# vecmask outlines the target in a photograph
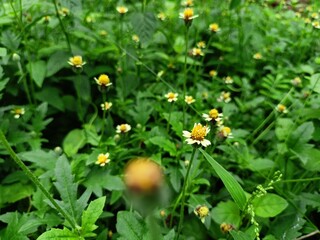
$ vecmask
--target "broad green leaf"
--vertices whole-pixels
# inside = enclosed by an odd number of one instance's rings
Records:
[[[219,177],[220,177],[226,188],[234,200],[237,205],[240,209],[241,210],[243,210],[246,204],[246,198],[245,193],[241,186],[240,185],[228,171],[226,170],[217,162],[207,153],[202,149],[199,149],[202,154],[203,154],[205,158],[212,167]]]
[[[125,211],[119,211],[117,215],[117,222],[116,227],[117,231],[123,239],[138,240],[142,240],[145,233],[144,224],[141,219],[137,219],[136,215],[134,213]]]
[[[318,93],[320,93],[320,73],[319,73],[312,75],[310,79],[310,83],[309,88]]]
[[[283,198],[275,194],[269,193],[259,198],[254,199],[253,202],[254,209],[257,216],[266,218],[270,217],[274,217],[282,212],[288,205],[287,201]]]
[[[65,109],[64,103],[61,97],[60,91],[56,88],[48,86],[45,86],[47,87],[40,89],[42,90],[36,93],[36,98],[41,101],[46,102],[50,105],[61,111],[64,111]]]
[[[8,185],[0,185],[0,208],[2,205],[3,207],[5,203],[13,203],[30,196],[32,195],[34,191],[34,187],[32,185],[24,183],[19,183],[16,183]]]
[[[84,211],[82,217],[82,223],[81,228],[82,226],[82,232],[83,236],[86,236],[88,232],[89,233],[90,233],[95,230],[98,226],[95,225],[95,223],[98,219],[101,214],[102,214],[105,203],[106,197],[102,197],[90,202],[90,203],[87,209],[87,210]]]
[[[71,156],[77,153],[79,149],[81,149],[85,144],[85,135],[83,130],[79,129],[75,129],[71,131],[70,131],[65,138],[62,145],[65,153],[69,156]]]
[[[40,235],[37,239],[38,240],[62,240],[60,239],[67,240],[84,240],[84,238],[73,232],[66,228],[62,229],[52,229]]]
[[[255,238],[254,236],[253,239],[250,235],[241,231],[237,231],[233,230],[231,231],[230,232],[230,233],[234,240],[254,240]]]
[[[289,118],[278,118],[276,123],[276,127],[275,131],[276,135],[279,140],[286,140],[289,135],[291,132],[293,128],[294,124],[293,120]]]
[[[171,156],[175,156],[177,153],[176,147],[174,143],[167,138],[163,136],[156,136],[149,139],[149,141],[155,145],[159,146],[161,148],[166,151],[170,153]]]
[[[142,46],[145,46],[150,42],[153,35],[157,27],[157,20],[153,13],[149,12],[142,13],[136,12],[132,14],[131,22],[132,20],[132,26],[135,34],[139,36]]]
[[[169,118],[169,113],[165,113],[163,114],[165,119],[168,121],[172,128],[175,132],[175,133],[179,135],[183,130],[183,125],[181,121],[182,117],[183,114],[180,112],[171,112],[170,119]]]
[[[29,70],[31,73],[31,77],[35,82],[37,86],[41,88],[46,75],[46,64],[44,61],[40,60],[39,61],[33,62],[32,61],[29,65]]]
[[[310,140],[311,140],[315,129],[313,123],[311,122],[306,122],[301,125],[294,131],[293,131],[288,140],[288,144],[287,142],[288,147],[292,149],[296,152],[300,152],[303,150],[302,146]]]
[[[47,62],[46,69],[46,77],[49,77],[53,75],[63,68],[68,65],[67,62],[70,55],[62,51],[58,51],[51,55]]]
[[[224,223],[231,224],[237,227],[239,227],[241,221],[240,212],[239,208],[238,207],[235,203],[231,201],[226,201],[228,202],[220,202],[216,207],[212,209],[211,214],[212,219],[217,223],[220,224]]]
[[[77,75],[79,76],[75,77],[73,81],[74,83],[75,88],[77,92],[77,95],[82,99],[87,102],[91,101],[91,88],[90,81],[88,81],[87,77],[82,75]]]
[[[254,171],[261,171],[270,169],[274,167],[274,162],[272,160],[263,158],[259,158],[257,159],[250,159],[249,162],[249,167]]]
[[[229,7],[229,9],[233,9],[238,7],[242,2],[242,0],[231,0]]]
[[[0,48],[0,57],[5,57],[7,54],[7,49],[5,48]]]

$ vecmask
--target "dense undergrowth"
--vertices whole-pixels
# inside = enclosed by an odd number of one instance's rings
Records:
[[[304,1],[244,1],[238,0],[190,1],[138,1],[12,0],[3,0],[0,6],[0,240],[37,239],[229,239],[243,240],[258,239],[318,239],[320,202],[319,188],[320,154],[320,81],[320,12],[319,3]]]

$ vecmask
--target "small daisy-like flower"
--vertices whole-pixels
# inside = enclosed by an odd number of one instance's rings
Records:
[[[300,77],[296,77],[292,80],[291,81],[292,85],[295,86],[301,86],[302,82],[301,78]]]
[[[64,16],[64,17],[68,15],[69,15],[70,11],[68,8],[64,7],[62,8],[61,8],[60,12],[59,10],[60,15]]]
[[[182,6],[189,7],[193,6],[193,0],[187,0],[183,2],[182,5]]]
[[[202,117],[207,121],[209,121],[218,122],[222,120],[223,115],[221,112],[220,114],[218,110],[214,108],[215,109],[211,109],[209,112],[209,114],[202,114]]]
[[[82,56],[76,55],[78,56],[76,56],[69,58],[68,64],[77,69],[81,69],[84,64],[85,66],[86,62],[83,61]]]
[[[235,227],[233,225],[225,223],[222,223],[220,226],[220,228],[223,233],[227,233],[230,232],[230,231],[235,229]]]
[[[178,97],[178,94],[176,93],[170,92],[166,94],[165,95],[165,96],[168,100],[168,102],[173,102],[177,101]]]
[[[194,211],[194,212],[200,219],[203,224],[205,222],[205,218],[209,215],[209,210],[207,206],[198,206]]]
[[[86,22],[90,24],[91,23],[97,22],[96,21],[96,20],[94,16],[87,16],[85,19]]]
[[[50,22],[51,17],[49,16],[44,16],[43,18],[43,22],[47,24]]]
[[[305,18],[304,20],[305,24],[307,24],[311,23],[311,19],[309,18]]]
[[[186,25],[190,25],[193,19],[197,17],[198,17],[198,15],[194,15],[194,12],[192,8],[185,8],[184,12],[179,14],[179,17],[183,19],[184,19]]]
[[[131,126],[128,124],[120,124],[122,125],[118,125],[116,128],[116,132],[119,133],[126,133],[130,131],[131,130]]]
[[[109,157],[109,153],[103,154],[102,153],[98,155],[97,159],[98,160],[94,163],[100,165],[102,167],[109,163],[111,161]]]
[[[25,114],[25,109],[23,108],[16,108],[12,110],[11,111],[11,112],[14,116],[15,119],[17,119],[21,117],[21,116]]]
[[[103,30],[100,30],[99,33],[100,36],[107,36],[108,35],[107,31]]]
[[[124,6],[120,6],[116,7],[116,10],[122,15],[123,15],[128,12],[128,8]]]
[[[218,72],[215,70],[210,70],[209,74],[212,78],[213,77],[217,76]]]
[[[195,102],[195,99],[191,96],[185,96],[185,102],[190,105],[191,104]]]
[[[210,129],[209,127],[205,126],[203,126],[199,123],[195,123],[193,128],[191,132],[187,131],[183,131],[183,136],[187,138],[186,140],[187,144],[195,144],[195,143],[199,145],[200,144],[205,147],[209,146],[211,143],[209,140],[205,139],[206,135],[209,133]]]
[[[134,34],[132,37],[132,40],[137,43],[140,41],[140,37],[139,39],[138,35]]]
[[[108,75],[104,74],[101,74],[98,79],[96,78],[94,78],[94,79],[99,86],[103,86],[106,87],[112,85],[112,83],[111,83],[109,78]]]
[[[296,12],[295,15],[297,18],[301,18],[301,13],[300,12]]]
[[[202,92],[201,96],[202,96],[203,99],[208,99],[208,92],[204,91],[206,92]]]
[[[223,138],[233,138],[233,135],[230,128],[225,126],[220,126],[219,130],[218,135],[219,136]]]
[[[126,185],[129,190],[136,192],[152,192],[158,189],[162,185],[163,179],[163,173],[161,167],[155,162],[148,158],[142,157],[136,159],[130,160],[125,169],[124,180]]]
[[[233,83],[233,79],[229,76],[228,76],[224,78],[224,83],[227,84],[232,84]]]
[[[161,210],[160,212],[160,216],[163,218],[167,216],[167,215],[165,210]]]
[[[255,53],[253,56],[253,58],[257,60],[261,60],[262,58],[262,57],[261,53]]]
[[[282,104],[278,104],[276,108],[276,110],[280,113],[284,113],[284,114],[288,113],[287,107],[286,106]]]
[[[200,48],[204,49],[205,47],[206,49],[206,43],[203,41],[201,41],[197,43],[197,47]]]
[[[223,102],[227,103],[231,101],[231,93],[229,92],[222,91],[218,99],[216,100],[219,102]]]
[[[209,30],[212,32],[216,33],[220,31],[221,30],[218,24],[217,23],[213,23],[209,25]]]
[[[315,12],[311,14],[311,18],[315,19],[319,19],[319,14]]]
[[[317,29],[320,29],[320,22],[318,21],[314,21],[316,22],[312,22],[312,26]]]
[[[103,103],[100,105],[102,110],[105,111],[109,110],[112,106],[112,103],[110,102],[106,102],[104,103]]]
[[[157,14],[157,18],[161,20],[162,21],[163,21],[167,18],[166,17],[165,13],[161,12]]]
[[[201,48],[193,48],[192,51],[192,55],[197,57],[200,56],[204,56],[204,53]]]

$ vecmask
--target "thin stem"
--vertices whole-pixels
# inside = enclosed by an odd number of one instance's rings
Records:
[[[103,112],[103,118],[102,122],[101,135],[99,142],[99,146],[101,146],[102,141],[104,133],[105,126],[106,116],[106,111],[108,110],[104,109]],[[103,104],[105,104],[106,100],[106,89],[103,89],[102,96],[103,100]]]
[[[316,178],[311,178],[297,179],[293,179],[283,180],[279,181],[279,183],[288,182],[301,182],[316,181],[320,181],[320,177],[314,177]]]
[[[184,69],[184,73],[183,90],[183,100],[184,100],[186,95],[187,81],[187,65],[188,47],[188,42],[189,38],[188,37],[188,32],[189,28],[190,27],[186,26],[185,39],[185,52]],[[185,125],[185,119],[186,105],[184,102],[183,107],[183,128]]]
[[[167,123],[167,127],[166,128],[167,132],[169,132],[169,126],[171,118],[171,114],[173,106],[174,103],[170,103],[171,106],[170,107],[168,119]]]
[[[1,129],[0,131],[0,139],[12,158],[16,163],[23,171],[27,176],[42,192],[48,199],[56,209],[70,224],[73,229],[77,228],[76,227],[76,224],[70,217],[56,202],[50,194],[37,178],[21,160],[14,151],[11,147],[5,136],[2,131]]]
[[[28,86],[26,76],[21,65],[20,61],[17,62],[17,63],[22,79],[23,84],[27,97],[29,104],[33,105],[32,104],[32,100],[30,92]]]
[[[191,167],[194,159],[195,153],[197,149],[195,148],[193,148],[193,151],[191,157],[190,163],[189,163],[187,171],[184,182],[182,189],[182,196],[180,212],[179,223],[178,227],[176,240],[178,240],[181,231],[184,218],[184,208],[185,204],[186,188],[188,183],[188,179]]]
[[[69,37],[64,26],[60,16],[56,1],[54,0],[51,1],[53,2],[55,9],[56,15],[59,21],[59,23],[63,33],[64,33],[67,43],[70,54],[73,55],[73,54],[70,42]]]

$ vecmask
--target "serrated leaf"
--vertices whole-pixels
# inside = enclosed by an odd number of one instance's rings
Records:
[[[29,70],[31,74],[31,78],[33,79],[37,86],[41,88],[46,75],[46,64],[44,61],[40,60],[35,62],[30,62],[29,66]]]
[[[211,214],[212,219],[217,223],[220,224],[224,223],[231,224],[237,227],[239,227],[241,221],[240,212],[239,208],[238,207],[234,202],[230,201],[226,202],[220,202],[216,207],[212,209]]]
[[[65,153],[69,156],[71,156],[77,153],[79,149],[83,147],[85,144],[85,135],[83,130],[79,129],[75,129],[71,131],[70,131],[65,138],[62,145]]]
[[[96,229],[97,227],[95,224],[99,217],[102,213],[103,212],[103,208],[105,204],[106,197],[102,197],[90,202],[90,203],[87,209],[87,210],[84,211],[82,217],[82,232],[85,237],[87,233],[90,233]]]
[[[267,193],[267,194],[259,198],[255,198],[253,201],[254,210],[256,215],[264,218],[273,217],[281,213],[288,205],[287,201],[283,198],[275,194],[269,193]]]
[[[203,154],[205,158],[212,167],[219,177],[220,177],[226,188],[240,209],[243,210],[246,204],[246,198],[245,193],[241,186],[240,185],[228,171],[226,170],[217,162],[207,153],[202,149],[199,149],[202,154]]]
[[[145,232],[144,228],[144,224],[141,219],[137,219],[136,215],[133,213],[125,211],[120,211],[117,215],[117,221],[116,228],[118,233],[125,239],[135,240],[139,240],[143,239],[144,233]]]
[[[79,236],[73,232],[66,228],[62,229],[52,229],[40,235],[37,239],[38,240],[62,240],[60,239],[69,240],[84,240],[84,238]]]
[[[149,139],[149,141],[155,145],[159,146],[161,148],[166,151],[170,153],[171,156],[175,156],[177,151],[176,148],[175,144],[167,138],[162,136],[156,136]]]
[[[148,12],[142,13],[137,12],[133,14],[132,15],[132,26],[135,33],[139,36],[142,46],[146,46],[148,42],[150,42],[151,39],[154,33],[157,26],[157,20],[156,18],[152,12]]]
[[[287,143],[288,147],[293,149],[296,152],[300,152],[303,150],[302,146],[312,139],[312,135],[313,135],[315,129],[313,123],[311,122],[305,122],[296,129],[290,136]]]

